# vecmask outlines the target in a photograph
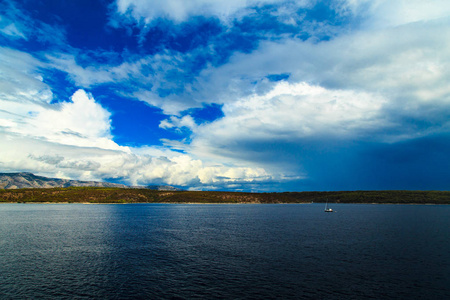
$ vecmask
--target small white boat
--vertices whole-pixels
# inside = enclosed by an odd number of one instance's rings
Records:
[[[333,209],[328,207],[328,199],[326,203],[325,210],[323,211],[328,212],[334,212]]]

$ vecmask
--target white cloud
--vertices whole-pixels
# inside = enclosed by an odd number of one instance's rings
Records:
[[[188,1],[178,0],[156,0],[151,2],[143,0],[116,0],[116,10],[120,14],[129,14],[138,22],[144,21],[145,25],[158,18],[166,18],[171,19],[176,22],[181,22],[185,21],[192,16],[214,16],[224,20],[232,16],[237,14],[241,11],[256,6],[267,4],[276,4],[281,2],[278,0],[230,0],[226,1],[204,0],[192,0]],[[308,5],[311,1],[295,1],[296,6],[303,6]]]
[[[409,98],[406,106],[415,109],[421,101],[437,101],[448,93],[449,66],[450,46],[448,40],[450,24],[448,19],[442,18],[449,15],[450,5],[440,1],[429,1],[425,9],[421,1],[335,1],[335,8],[351,12],[370,25],[344,30],[328,41],[302,41],[298,39],[286,38],[276,41],[261,42],[259,48],[251,53],[236,53],[221,67],[209,66],[196,76],[190,70],[197,54],[202,58],[202,52],[213,54],[209,48],[197,49],[193,52],[182,54],[173,50],[127,62],[118,66],[98,65],[83,67],[77,65],[73,55],[54,55],[49,57],[54,67],[67,72],[77,85],[86,88],[105,83],[124,83],[132,91],[122,92],[124,96],[133,97],[162,109],[165,114],[177,115],[184,110],[201,107],[205,103],[229,103],[253,93],[265,93],[274,86],[265,77],[270,74],[290,74],[289,82],[304,82],[333,89],[363,91],[384,96],[394,107],[405,101],[400,98]],[[150,4],[144,1],[118,1],[121,12],[138,10],[143,14],[154,9],[159,15],[176,2],[159,2]],[[221,5],[228,5],[221,1],[196,1],[180,4],[179,9],[185,11],[187,16],[201,10],[193,9],[205,6],[211,12],[220,10]],[[258,4],[250,1],[235,1],[236,7],[244,7]],[[384,26],[375,26],[376,20],[387,17],[392,22],[383,22]],[[401,17],[403,10],[408,18]]]
[[[125,149],[112,141],[110,131],[110,113],[103,109],[91,96],[80,90],[73,95],[70,102],[50,104],[53,97],[50,87],[43,82],[43,78],[38,69],[46,66],[28,54],[6,48],[0,48],[0,126],[1,131],[42,139],[61,144],[90,147],[96,147],[112,149]]]
[[[325,41],[310,40],[304,41],[286,36],[275,41],[270,39],[260,42],[258,48],[250,53],[236,53],[222,66],[209,66],[200,73],[191,74],[191,62],[196,60],[195,53],[179,53],[171,51],[127,61],[118,66],[102,65],[81,66],[77,64],[76,53],[47,54],[48,63],[44,63],[30,55],[6,48],[0,48],[0,100],[1,166],[6,170],[25,169],[83,179],[99,179],[109,177],[128,178],[130,183],[145,183],[159,181],[170,184],[198,186],[258,182],[284,178],[285,174],[266,167],[270,164],[268,157],[279,161],[280,152],[274,142],[302,145],[306,139],[326,137],[331,139],[393,141],[449,131],[450,91],[450,5],[445,1],[348,1],[336,1],[341,7],[340,13],[353,15],[355,23]],[[152,147],[136,149],[118,146],[111,135],[110,113],[94,100],[93,96],[81,90],[74,94],[71,102],[51,104],[52,90],[44,81],[38,70],[52,67],[67,72],[75,85],[86,88],[107,83],[127,86],[130,90],[120,92],[160,108],[169,116],[160,125],[160,129],[188,129],[193,132],[191,143],[186,145],[181,141],[165,141],[168,147],[185,153]],[[280,1],[155,1],[119,0],[117,4],[118,13],[133,18],[144,27],[160,17],[182,22],[193,16],[214,16],[224,20],[240,16],[248,7]],[[208,124],[197,125],[193,117],[178,115],[182,111],[213,102],[223,104],[224,118]],[[2,32],[10,37],[23,38],[31,36],[30,29],[18,23],[3,23]],[[40,23],[35,34],[44,37],[44,33],[59,32],[59,41],[63,41],[63,31],[49,28]],[[275,83],[266,78],[272,74],[289,74],[287,81]],[[286,23],[299,21],[288,18],[291,13],[278,8],[277,13]],[[292,164],[302,164],[298,157]],[[214,51],[206,47],[197,51]]]
[[[41,104],[49,103],[52,98],[52,94],[47,85],[42,82],[42,78],[36,70],[44,65],[44,64],[30,55],[25,53],[8,48],[0,47],[0,99],[4,101],[33,102]]]
[[[1,28],[0,27],[0,32],[8,36],[15,38],[27,39],[25,35],[24,35],[13,23]]]
[[[264,182],[274,178],[263,169],[234,165],[226,166],[220,163],[202,160],[190,155],[155,147],[132,148],[120,146],[114,142],[111,133],[111,114],[95,101],[94,97],[83,90],[76,91],[68,102],[51,103],[52,93],[49,86],[44,83],[42,76],[37,70],[44,66],[31,56],[13,50],[1,48],[0,55],[5,60],[0,60],[0,74],[4,87],[0,95],[0,168],[4,171],[30,171],[43,175],[85,180],[101,180],[105,178],[118,178],[129,184],[146,184],[155,183],[188,186],[198,189],[211,184],[224,188],[229,184],[251,184]],[[173,117],[172,122],[178,126],[186,126],[192,129],[196,126],[191,116],[180,118]]]
[[[17,128],[16,132],[34,137],[38,137],[60,144],[71,145],[85,147],[98,147],[104,149],[117,149],[128,150],[124,147],[121,147],[112,141],[112,137],[110,133],[110,113],[96,103],[92,96],[87,94],[82,90],[78,90],[71,98],[72,102],[64,102],[60,104],[55,104],[45,108],[37,107],[26,120],[26,124]]]
[[[433,20],[441,18],[447,18],[450,14],[450,3],[445,0],[429,0],[425,1],[421,0],[338,0],[335,4],[336,10],[343,14],[350,13],[362,19],[362,26],[366,29],[378,29],[403,25],[416,22],[421,22]]]
[[[378,95],[374,95],[363,92],[340,90],[328,90],[324,88],[303,83],[290,84],[286,82],[280,82],[268,93],[261,95],[254,95],[242,98],[235,102],[224,105],[223,110],[225,117],[213,123],[201,127],[195,133],[200,136],[209,135],[215,136],[209,141],[222,141],[230,138],[245,139],[286,140],[312,136],[326,135],[339,136],[356,136],[358,132],[364,133],[370,130],[377,129],[384,126],[380,112],[387,101]]]
[[[367,130],[371,132],[397,126],[396,130],[383,132],[382,139],[391,134],[403,138],[417,134],[417,128],[401,127],[402,121],[395,119],[407,117],[422,120],[434,118],[435,114],[417,114],[427,107],[434,106],[439,110],[447,109],[449,104],[450,54],[450,25],[447,19],[438,19],[448,14],[449,5],[438,1],[431,1],[425,10],[420,3],[381,1],[346,1],[347,7],[356,15],[363,15],[368,25],[339,35],[328,41],[304,41],[287,38],[277,41],[261,42],[259,48],[251,53],[236,53],[224,66],[207,68],[190,82],[182,81],[189,71],[185,64],[194,55],[171,52],[146,57],[114,67],[105,66],[80,68],[73,57],[66,56],[52,59],[55,66],[70,73],[76,84],[87,86],[109,82],[140,82],[136,92],[127,94],[162,109],[166,114],[176,115],[181,111],[212,102],[224,104],[225,117],[213,125],[218,135],[223,131],[229,144],[233,146],[233,138],[239,139],[251,132],[250,138],[279,137],[292,135],[298,138],[326,132],[331,127],[337,135],[358,138]],[[137,1],[118,1],[120,13],[128,11],[150,20],[161,15],[181,20],[202,11],[193,8],[204,7],[208,14],[214,14],[224,2],[207,3],[202,1],[179,5],[179,11],[171,15],[166,9],[175,2],[157,2],[152,5]],[[213,144],[217,140],[217,136],[210,134],[211,141],[207,141],[206,129],[197,128],[194,120],[188,116],[182,117],[171,116],[160,124],[161,128],[171,129],[185,127],[202,134],[193,141]],[[280,86],[265,79],[268,74],[290,74],[286,93],[271,97],[271,92],[280,90]],[[242,8],[253,3],[238,0],[235,7]],[[391,20],[382,26],[376,25],[384,16]],[[173,93],[163,97],[157,93],[162,89]],[[311,94],[313,89],[322,90],[315,96]],[[303,94],[294,91],[300,87],[304,89]],[[297,112],[295,118],[290,117],[289,112]],[[239,116],[236,111],[249,111]],[[269,119],[272,112],[277,117]],[[166,74],[178,74],[168,78]],[[362,8],[369,8],[365,14]],[[259,107],[262,101],[266,106]],[[425,128],[422,134],[430,131]],[[396,12],[389,15],[388,10]]]
[[[179,112],[190,108],[202,106],[202,100],[198,100],[193,97],[192,87],[193,83],[187,82],[187,77],[192,77],[191,70],[185,66],[191,64],[191,60],[195,60],[195,56],[191,53],[183,55],[175,51],[165,51],[165,53],[145,56],[137,60],[126,62],[116,66],[94,64],[83,67],[76,63],[76,53],[71,54],[63,53],[55,53],[46,55],[50,62],[49,67],[57,69],[66,72],[75,85],[80,87],[87,88],[107,83],[120,84],[126,84],[126,91],[118,89],[117,93],[123,96],[137,99],[162,109],[167,114],[178,114]],[[160,96],[160,92],[169,95]]]
[[[384,112],[387,101],[382,96],[361,91],[334,89],[329,89],[304,83],[298,83],[278,82],[274,88],[264,93],[245,96],[235,101],[224,104],[223,109],[224,117],[213,122],[192,127],[193,132],[192,141],[188,144],[171,141],[165,141],[166,146],[175,149],[181,149],[204,159],[219,161],[237,164],[252,164],[262,167],[270,174],[278,174],[278,178],[285,176],[305,177],[304,173],[291,173],[293,169],[298,172],[301,167],[298,160],[303,158],[296,156],[294,152],[301,148],[305,141],[327,141],[330,145],[334,141],[371,140],[378,137],[383,130],[388,130],[395,125],[386,119]],[[164,125],[175,126],[183,126],[179,119],[170,118]]]
[[[399,98],[410,98],[408,106],[416,107],[416,103],[423,101],[437,101],[448,93],[449,68],[450,44],[445,37],[450,35],[450,25],[448,20],[443,19],[421,23],[415,23],[393,28],[365,31],[348,32],[337,36],[331,40],[322,42],[308,41],[287,38],[276,41],[261,42],[259,48],[250,53],[237,53],[231,57],[227,63],[218,67],[210,65],[197,75],[191,75],[189,67],[191,61],[196,59],[194,53],[182,54],[168,51],[163,55],[148,56],[138,61],[111,68],[105,68],[77,77],[87,79],[76,82],[96,83],[103,78],[111,82],[117,81],[138,82],[135,92],[126,94],[162,109],[164,113],[176,115],[190,108],[197,108],[206,103],[229,103],[253,93],[265,93],[275,85],[265,78],[271,74],[290,74],[289,82],[304,82],[329,88],[360,91],[382,95],[388,99],[392,99],[393,106],[403,101]],[[65,68],[72,71],[76,68]],[[160,96],[159,91],[165,91]]]
[[[169,119],[164,120],[160,123],[159,127],[165,129],[169,129],[176,128],[179,130],[184,129],[182,128],[187,128],[191,130],[195,130],[197,126],[194,119],[189,115],[187,115],[182,117],[170,116]]]
[[[65,37],[65,31],[63,28],[56,25],[51,26],[38,20],[34,19],[22,9],[20,1],[17,2],[13,1],[2,1],[0,4],[0,11],[3,13],[0,17],[0,34],[1,34],[10,39],[21,39],[28,41],[35,39],[41,42],[44,42],[54,46],[57,45],[63,48],[67,45]]]
[[[225,104],[224,109],[240,103],[253,94],[264,96],[277,84],[264,79],[268,74],[290,74],[288,81],[293,86],[301,82],[306,83],[311,86],[320,86],[330,91],[335,90],[346,91],[351,99],[363,95],[372,95],[362,97],[361,101],[368,101],[369,109],[373,98],[384,99],[383,106],[384,122],[399,124],[395,131],[385,131],[382,136],[393,135],[417,135],[422,128],[410,127],[402,123],[402,118],[413,118],[418,122],[435,120],[439,110],[443,112],[448,111],[450,104],[450,88],[447,84],[450,80],[450,38],[450,25],[449,20],[438,20],[419,24],[415,23],[395,28],[366,32],[355,32],[339,36],[329,41],[316,42],[286,39],[278,42],[269,41],[261,43],[259,48],[250,54],[236,54],[223,66],[216,68],[211,67],[203,71],[197,79],[198,85],[193,88],[206,94],[198,93],[201,99],[209,98]],[[273,105],[275,113],[278,105],[285,105],[284,101]],[[434,124],[445,131],[445,124]],[[279,116],[282,123],[287,118]],[[430,107],[434,107],[435,111],[431,113]],[[251,125],[256,129],[258,124]]]
[[[0,132],[0,168],[4,171],[31,171],[42,175],[85,180],[101,180],[105,178],[118,178],[131,185],[164,184],[186,186],[199,189],[206,185],[215,184],[217,188],[226,188],[228,184],[242,183],[255,184],[275,179],[262,168],[237,167],[226,166],[215,163],[206,163],[187,155],[165,150],[166,156],[153,156],[145,153],[150,150],[136,150],[139,154],[115,150],[65,145],[34,138],[29,136],[25,137],[8,133]]]
[[[108,67],[100,66],[102,67],[93,66],[83,67],[77,64],[76,60],[74,55],[64,53],[64,54],[59,53],[57,54],[47,55],[47,57],[52,63],[48,66],[66,72],[71,80],[78,86],[86,88],[100,84],[105,83],[112,82],[115,80],[122,80],[126,78],[126,76],[121,76],[121,74],[115,74],[115,72]]]

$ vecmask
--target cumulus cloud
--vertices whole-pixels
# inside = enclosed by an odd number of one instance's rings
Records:
[[[38,139],[0,132],[0,146],[1,150],[0,167],[5,171],[31,171],[43,175],[85,180],[99,180],[115,178],[131,185],[166,184],[184,186],[192,188],[201,189],[205,186],[214,185],[218,188],[227,188],[228,184],[238,184],[243,187],[247,184],[260,184],[276,178],[261,168],[240,167],[226,166],[215,163],[211,164],[192,157],[188,155],[173,152],[166,156],[156,156],[145,154],[146,150],[136,150],[140,154],[115,150],[65,145]]]
[[[286,39],[275,42],[269,41],[263,42],[257,50],[249,54],[235,54],[228,63],[220,67],[204,69],[197,80],[199,86],[214,86],[214,92],[209,96],[232,107],[234,103],[253,94],[265,95],[277,84],[264,79],[267,74],[289,74],[288,82],[294,85],[302,81],[312,86],[320,86],[328,90],[339,90],[362,95],[372,95],[359,103],[367,102],[370,108],[373,98],[384,99],[383,110],[385,122],[398,125],[395,130],[385,132],[386,135],[413,137],[426,132],[429,128],[410,127],[403,122],[406,117],[421,122],[431,122],[436,130],[448,128],[446,118],[450,103],[450,90],[447,83],[450,79],[450,40],[441,37],[450,35],[450,21],[441,19],[421,24],[410,24],[399,27],[367,32],[363,31],[339,36],[329,41],[315,42]],[[437,117],[441,122],[440,124],[433,122]]]
[[[382,94],[386,98],[394,98],[393,104],[405,102],[399,98],[411,99],[407,105],[416,109],[416,100],[441,98],[448,93],[448,85],[444,84],[448,78],[449,42],[443,36],[449,36],[449,20],[441,17],[447,15],[450,6],[438,1],[430,2],[427,9],[420,9],[421,4],[415,2],[410,5],[403,1],[336,1],[334,10],[361,16],[363,20],[373,24],[341,31],[329,40],[317,42],[314,38],[304,41],[287,37],[260,42],[258,48],[248,53],[237,52],[222,66],[207,64],[202,71],[192,71],[196,61],[215,54],[213,48],[221,45],[208,45],[186,53],[168,50],[156,54],[144,56],[136,60],[131,59],[115,66],[94,64],[81,67],[76,61],[76,54],[55,54],[48,56],[52,66],[67,73],[76,85],[86,88],[110,83],[126,85],[126,90],[118,91],[123,96],[132,97],[162,109],[165,114],[174,115],[191,108],[197,108],[209,103],[226,103],[254,93],[265,93],[275,85],[266,78],[271,74],[289,74],[289,82],[305,82],[333,89],[359,90]],[[123,11],[145,7],[159,7],[160,4],[146,4],[142,2],[124,1]],[[393,23],[385,22],[383,27],[372,25],[389,10],[396,11],[389,18]],[[411,18],[394,21],[402,15],[402,11],[413,11],[417,13],[404,13]],[[251,6],[251,2],[240,2],[242,6]],[[202,1],[187,5],[201,6]],[[220,1],[210,5],[225,5]],[[365,15],[360,11],[367,9]]]
[[[108,178],[115,178],[129,184],[140,185],[155,183],[187,186],[198,189],[214,184],[218,188],[226,188],[230,184],[242,186],[273,180],[274,176],[260,168],[236,165],[225,165],[219,162],[201,160],[191,155],[169,150],[152,147],[134,148],[121,146],[114,142],[111,132],[111,113],[101,106],[92,95],[80,89],[73,94],[69,101],[58,103],[52,103],[52,93],[50,87],[45,84],[39,70],[43,65],[32,57],[21,52],[8,49],[1,49],[0,54],[8,58],[0,61],[0,71],[5,87],[0,96],[0,168],[4,171],[30,171],[43,175],[85,180],[102,180]],[[195,123],[191,116],[180,118],[172,117],[171,123],[167,122],[166,127],[184,126],[194,129]]]
[[[49,107],[36,109],[27,119],[27,124],[17,128],[16,132],[26,135],[43,138],[56,143],[70,145],[88,147],[97,147],[105,149],[118,149],[127,150],[123,146],[122,148],[112,141],[110,120],[110,113],[96,103],[92,96],[82,90],[78,90],[71,98],[72,102],[64,102],[60,104],[54,104]]]
[[[181,149],[200,157],[231,163],[251,163],[261,166],[270,173],[287,177],[296,175],[304,178],[306,174],[302,168],[302,161],[308,156],[302,157],[306,148],[321,147],[322,140],[330,144],[347,143],[356,140],[372,140],[393,126],[383,113],[388,100],[377,94],[352,90],[330,89],[305,83],[290,83],[282,81],[265,93],[256,93],[225,104],[222,109],[225,116],[215,121],[190,127],[193,132],[191,142],[183,143],[165,140],[166,146],[176,149]],[[185,126],[182,118],[171,117],[159,126],[172,129]]]
[[[185,52],[167,49],[141,56],[124,51],[121,64],[98,63],[95,59],[80,62],[81,50],[62,48],[50,52],[29,54],[7,48],[0,48],[0,128],[2,151],[1,166],[6,170],[30,170],[82,179],[119,178],[136,185],[155,182],[196,187],[260,183],[289,178],[304,178],[313,173],[315,165],[307,160],[333,162],[320,157],[320,153],[328,153],[324,144],[340,143],[341,150],[354,141],[361,143],[396,143],[450,132],[450,20],[450,5],[445,0],[425,1],[371,1],[333,0],[330,8],[344,21],[326,26],[336,26],[325,40],[301,37],[294,32],[262,34],[255,39],[255,46],[244,51],[233,49],[218,62],[208,61],[222,45],[218,38]],[[251,19],[255,8],[267,4],[273,5],[272,14],[285,24],[308,27],[306,32],[322,31],[324,27],[313,19],[306,20],[294,9],[314,5],[315,1],[190,1],[156,1],[118,0],[113,7],[117,13],[114,18],[127,18],[145,34],[157,18],[169,19],[172,27],[195,16],[213,17],[224,22],[245,16]],[[118,145],[111,134],[111,113],[106,110],[85,90],[106,84],[113,85],[119,95],[139,100],[161,109],[168,117],[160,123],[159,128],[193,133],[181,141],[164,140],[166,149],[153,147],[131,148]],[[63,31],[32,20],[11,8],[12,13],[0,19],[0,30],[4,37],[13,40],[48,39],[54,31],[59,44],[64,40]],[[52,88],[45,83],[43,70],[53,69],[65,72],[75,87],[84,88],[62,103],[52,103]],[[188,110],[212,103],[222,104],[223,118],[201,125]],[[333,156],[335,160],[345,157],[345,150]],[[26,25],[28,21],[36,27],[36,32]],[[297,13],[295,19],[287,4]],[[274,167],[281,160],[287,164]]]
[[[381,111],[387,100],[380,96],[367,93],[344,90],[328,90],[319,86],[313,86],[303,82],[294,84],[286,82],[280,82],[271,90],[267,93],[262,95],[257,94],[242,98],[235,102],[225,104],[223,110],[225,117],[215,122],[201,126],[195,133],[202,136],[209,134],[215,136],[211,141],[221,141],[233,138],[241,139],[270,140],[293,139],[311,136],[349,136],[354,137],[361,133],[365,134],[370,131],[384,126]]]
[[[391,101],[392,105],[405,105],[415,111],[419,102],[446,98],[448,87],[445,83],[449,78],[449,41],[442,36],[449,36],[449,20],[444,18],[435,18],[433,11],[446,11],[449,6],[444,4],[440,10],[435,2],[430,9],[421,11],[422,18],[401,21],[398,26],[373,27],[341,32],[329,40],[318,42],[312,39],[306,41],[284,37],[277,40],[260,42],[259,47],[250,53],[236,53],[224,64],[219,66],[210,64],[197,74],[190,69],[195,61],[206,55],[214,55],[209,48],[200,48],[188,53],[183,53],[167,50],[163,53],[143,57],[138,60],[125,62],[117,66],[106,65],[82,67],[76,64],[74,56],[64,55],[51,57],[52,66],[69,73],[75,83],[86,88],[105,83],[127,83],[127,92],[123,91],[122,95],[135,98],[162,109],[167,114],[177,115],[184,110],[201,107],[205,103],[229,103],[253,93],[264,93],[273,88],[275,83],[267,80],[267,76],[273,74],[288,74],[290,83],[304,82],[329,88],[363,91],[375,94],[379,93]],[[382,15],[384,10],[374,9],[368,19],[373,19]],[[376,7],[387,6],[388,2],[382,2]],[[352,1],[346,3],[358,11]],[[403,99],[409,98],[406,104]],[[391,3],[393,9],[397,6]]]
[[[191,142],[165,141],[167,146],[192,153],[199,157],[207,157],[230,163],[253,161],[265,166],[270,163],[270,157],[279,155],[280,149],[274,146],[275,141],[301,147],[308,139],[326,136],[330,138],[363,141],[394,142],[449,131],[450,91],[447,83],[450,79],[450,40],[442,37],[450,36],[448,15],[449,5],[435,0],[426,9],[419,3],[383,1],[338,1],[334,8],[341,13],[362,16],[362,24],[324,41],[294,39],[288,37],[260,42],[259,47],[249,53],[236,53],[223,65],[209,65],[192,79],[187,80],[189,72],[189,60],[196,57],[191,53],[184,54],[168,51],[163,55],[148,56],[138,61],[115,68],[100,70],[107,80],[126,80],[131,73],[147,86],[140,86],[131,96],[160,108],[170,116],[160,124],[160,128],[171,130],[190,129],[193,133]],[[199,127],[191,116],[179,116],[182,111],[212,102],[223,104],[224,118]],[[135,13],[140,9],[139,19],[149,12],[138,4],[134,6],[127,2],[122,12]],[[287,82],[279,83],[266,79],[270,74],[288,74]],[[160,11],[148,17],[147,22],[165,14]],[[85,82],[95,82],[96,73],[92,72]],[[196,12],[187,10],[181,21]],[[292,155],[286,154],[286,160],[292,159]],[[385,16],[389,21],[383,22]]]
[[[48,140],[60,144],[117,149],[122,149],[111,140],[110,129],[110,113],[101,107],[92,97],[82,90],[77,91],[72,97],[71,102],[67,102],[51,104],[53,97],[50,87],[43,82],[43,76],[37,71],[45,65],[28,54],[6,48],[0,48],[0,88],[0,103],[1,131]]]
[[[430,123],[421,129],[416,121],[402,122],[395,116],[391,115],[389,100],[378,94],[355,90],[329,89],[304,83],[285,83],[277,83],[275,88],[263,94],[257,93],[240,98],[235,102],[226,103],[223,107],[224,117],[217,121],[193,128],[192,142],[184,143],[173,141],[165,141],[166,146],[186,151],[202,158],[229,163],[253,164],[262,167],[271,174],[281,174],[286,177],[291,176],[290,180],[305,180],[319,173],[331,180],[326,170],[331,165],[336,165],[337,161],[348,161],[353,159],[352,152],[356,158],[364,151],[362,145],[358,148],[355,144],[392,142],[430,134]],[[440,112],[435,122],[436,130],[445,131],[445,120],[441,120],[447,114]],[[167,121],[174,127],[180,119],[171,118]],[[417,112],[419,119],[424,117]],[[368,162],[358,161],[362,165]],[[431,114],[424,118],[431,119]],[[341,163],[344,169],[345,163]]]

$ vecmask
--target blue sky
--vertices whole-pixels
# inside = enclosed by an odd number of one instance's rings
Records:
[[[295,1],[269,0],[185,1],[181,0],[149,1],[140,0],[20,1],[7,0],[0,3],[0,168],[2,172],[26,171],[45,176],[118,182],[132,185],[165,184],[197,190],[274,191],[406,189],[420,190],[448,190],[450,186],[450,7],[449,1],[363,0]]]

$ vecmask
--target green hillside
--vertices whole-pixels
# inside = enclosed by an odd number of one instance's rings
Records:
[[[90,187],[70,187],[65,188],[24,189],[10,190],[0,190],[0,202],[13,203],[31,202],[36,203],[305,203],[329,201],[331,203],[386,203],[409,204],[450,204],[450,192],[446,191],[350,191],[328,192],[296,192],[274,193],[251,193],[229,192],[199,191],[162,191],[147,189],[137,189]]]

